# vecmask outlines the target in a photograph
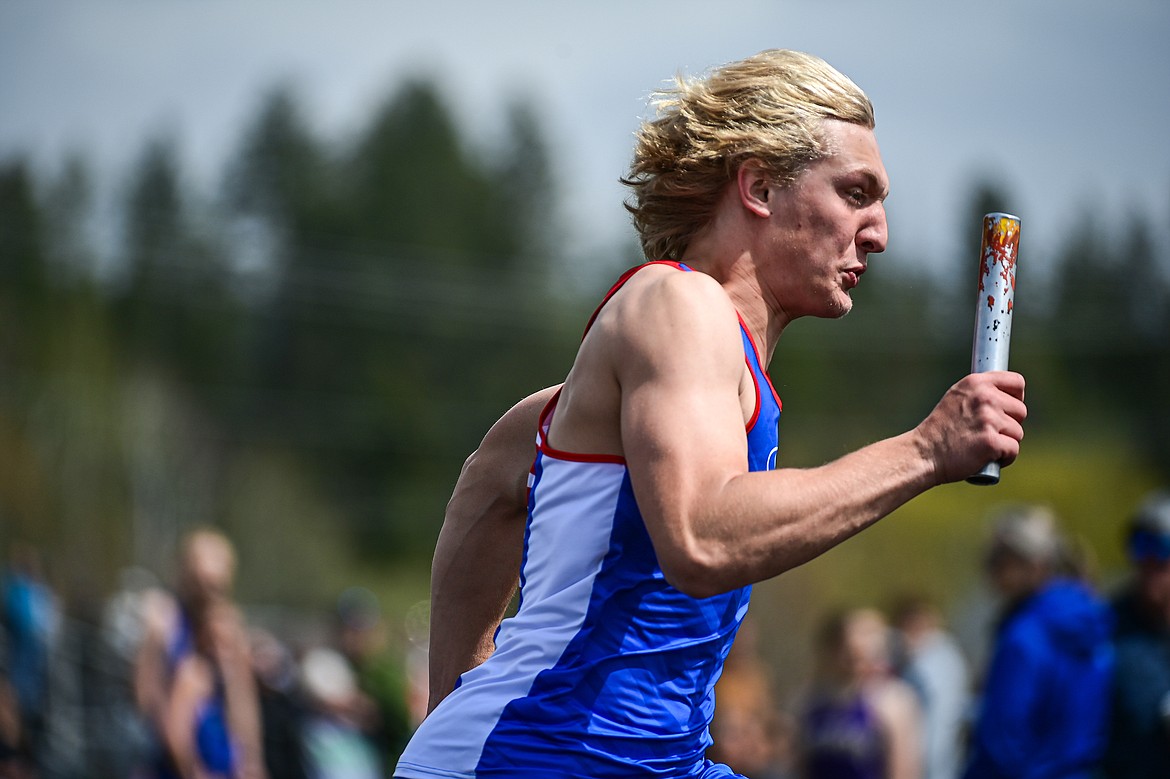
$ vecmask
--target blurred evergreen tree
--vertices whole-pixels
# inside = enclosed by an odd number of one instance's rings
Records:
[[[360,548],[374,554],[429,549],[458,466],[496,415],[526,392],[550,382],[539,375],[548,339],[564,343],[563,333],[547,334],[539,248],[551,232],[547,216],[534,217],[527,211],[537,203],[549,214],[554,202],[545,145],[531,111],[519,106],[510,113],[513,130],[506,150],[472,152],[432,84],[416,80],[391,95],[348,148],[327,147],[312,136],[293,93],[284,87],[270,93],[227,172],[224,202],[235,220],[248,220],[271,244],[271,300],[256,307],[253,348],[258,380],[244,423],[275,444],[291,445],[309,462],[360,538]]]
[[[264,220],[270,229],[283,233],[303,232],[314,227],[314,217],[328,195],[326,156],[321,144],[309,129],[300,100],[291,85],[285,84],[273,88],[262,97],[257,117],[242,139],[240,147],[228,164],[223,187],[224,199],[233,217],[249,216]]]
[[[163,337],[158,326],[164,318],[162,309],[175,298],[175,289],[169,285],[168,273],[173,272],[183,249],[183,236],[185,229],[176,151],[171,140],[157,139],[147,144],[140,156],[132,175],[124,211],[124,258],[126,278],[127,336],[144,350],[150,349],[145,340]],[[160,352],[163,344],[156,344]]]
[[[313,244],[328,232],[331,212],[329,174],[325,150],[309,129],[299,101],[291,87],[285,85],[272,90],[263,98],[256,120],[246,132],[238,150],[228,164],[222,192],[227,221],[249,225],[243,240],[254,242],[265,256],[259,257],[261,286],[271,293],[250,297],[253,315],[245,336],[251,365],[245,373],[246,381],[257,386],[257,392],[241,404],[237,421],[257,433],[271,435],[302,428],[300,409],[287,401],[308,383],[320,380],[330,372],[299,364],[306,358],[296,347],[312,310],[316,293],[311,279]],[[253,253],[256,246],[234,246],[237,255]]]
[[[55,496],[53,515],[47,526],[55,534],[58,553],[70,573],[68,587],[88,598],[114,582],[117,570],[135,558],[127,524],[126,475],[122,446],[123,364],[118,363],[119,339],[113,329],[112,312],[100,281],[99,253],[92,229],[96,203],[93,173],[86,159],[80,153],[70,153],[44,187],[43,205],[46,250],[54,294],[53,314],[45,326],[46,387],[37,420],[41,451],[45,454]]]
[[[0,463],[0,527],[39,544],[45,540],[47,525],[52,516],[51,486],[38,450],[34,412],[42,398],[46,387],[45,332],[53,314],[46,259],[44,214],[37,200],[34,177],[27,160],[18,157],[0,165],[0,377]]]
[[[44,233],[43,215],[36,196],[33,175],[26,160],[17,159],[0,166],[0,359],[8,363],[9,370],[26,371],[37,368],[44,321],[50,314],[47,303],[49,290]]]
[[[511,107],[505,150],[475,149],[459,132],[434,83],[414,80],[387,100],[358,140],[346,162],[345,213],[351,254],[337,259],[352,261],[368,290],[383,290],[380,308],[391,316],[391,326],[365,345],[350,341],[355,357],[345,368],[351,380],[386,399],[369,431],[381,456],[350,464],[348,480],[363,472],[376,485],[381,516],[362,524],[364,537],[376,546],[429,548],[441,517],[442,507],[460,463],[496,415],[524,394],[557,379],[540,375],[557,333],[548,334],[544,250],[553,198],[546,147],[532,112],[522,104]],[[536,202],[543,204],[536,214],[528,211]]]
[[[46,218],[51,227],[47,234],[49,262],[52,276],[60,286],[77,287],[90,287],[95,280],[98,270],[96,266],[97,258],[92,235],[88,229],[94,206],[94,183],[90,166],[82,155],[74,153],[67,156],[57,176],[50,181],[44,201]]]
[[[221,380],[223,366],[230,363],[233,346],[232,308],[227,292],[227,269],[222,252],[196,229],[180,174],[177,151],[172,140],[159,138],[147,142],[132,172],[123,212],[123,247],[124,283],[116,302],[120,332],[132,363],[165,369],[194,382],[196,393],[205,395],[210,383]]]
[[[427,248],[429,265],[452,265],[460,269],[477,264],[477,258],[492,257],[500,271],[518,255],[520,237],[510,221],[497,183],[491,180],[488,165],[468,148],[435,86],[427,81],[411,81],[385,102],[359,140],[350,158],[352,236],[363,243],[403,249]]]
[[[1170,396],[1170,355],[1167,280],[1158,270],[1158,253],[1148,219],[1140,213],[1131,213],[1121,230],[1088,211],[1078,219],[1065,244],[1060,248],[1054,334],[1064,371],[1072,381],[1080,409],[1091,408],[1112,425],[1123,425],[1163,475],[1170,479],[1170,420],[1165,413],[1165,399]]]
[[[515,227],[511,228],[521,237],[523,250],[538,257],[548,271],[554,264],[550,255],[555,246],[555,239],[561,235],[555,190],[552,155],[538,117],[532,105],[521,100],[510,104],[507,111],[507,127],[496,175],[501,187],[502,215]]]
[[[1128,291],[1120,273],[1122,260],[1116,236],[1108,234],[1110,225],[1102,222],[1095,212],[1087,211],[1076,219],[1063,244],[1057,248],[1058,272],[1054,298],[1056,302],[1055,317],[1060,323],[1058,344],[1066,369],[1083,390],[1101,386],[1102,380],[1109,381],[1102,373],[1101,352],[1123,346],[1114,342],[1119,336],[1123,339],[1133,336],[1124,332],[1123,325],[1128,316]]]
[[[1140,213],[1130,214],[1121,230],[1088,212],[1079,219],[1061,253],[1056,318],[1059,323],[1059,347],[1064,367],[1080,396],[1082,408],[1091,402],[1105,418],[1124,425],[1165,475],[1170,479],[1170,421],[1165,413],[1165,399],[1170,396],[1170,357],[1167,280],[1158,270],[1158,253],[1148,219]]]
[[[1106,369],[1113,375],[1120,401],[1132,412],[1131,424],[1133,433],[1164,479],[1170,482],[1170,415],[1166,411],[1166,402],[1170,395],[1170,280],[1161,272],[1160,253],[1150,221],[1139,211],[1129,216],[1120,245],[1119,269],[1120,283],[1128,293],[1121,323],[1124,335],[1118,337],[1123,349],[1108,351],[1115,363]]]

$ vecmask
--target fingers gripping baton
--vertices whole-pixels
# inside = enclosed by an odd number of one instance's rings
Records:
[[[985,215],[983,219],[976,315],[972,353],[971,373],[1006,370],[1008,366],[1020,232],[1020,218],[1009,214],[994,212]],[[972,484],[993,485],[999,483],[1000,465],[996,461],[988,464],[978,473],[966,479]]]

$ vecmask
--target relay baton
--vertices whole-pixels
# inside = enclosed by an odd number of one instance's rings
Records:
[[[1016,271],[1020,233],[1020,218],[1009,214],[994,211],[983,216],[977,301],[971,368],[972,373],[1007,370],[1016,283]],[[999,483],[1000,467],[999,462],[990,462],[979,472],[966,480],[970,483],[980,485],[993,485]]]

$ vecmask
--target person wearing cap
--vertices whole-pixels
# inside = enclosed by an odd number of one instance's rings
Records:
[[[965,779],[1089,779],[1100,766],[1106,743],[1110,685],[1112,673],[1111,622],[1108,607],[1077,573],[1051,510],[1030,506],[1006,511],[998,519],[986,558],[987,575],[1005,602],[972,738]]]
[[[1112,603],[1115,619],[1114,639],[1116,666],[1111,727],[1106,762],[1108,776],[1120,779],[1143,779],[1147,777],[1170,777],[1170,491],[1159,491],[1148,496],[1135,513],[1127,530],[1127,552],[1134,574]]]

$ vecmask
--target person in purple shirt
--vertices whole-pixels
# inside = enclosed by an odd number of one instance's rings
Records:
[[[872,608],[859,608],[832,615],[823,624],[817,641],[818,667],[815,681],[800,713],[800,763],[805,779],[917,779],[921,778],[921,711],[911,687],[892,672],[891,653],[891,630],[884,616]]]

